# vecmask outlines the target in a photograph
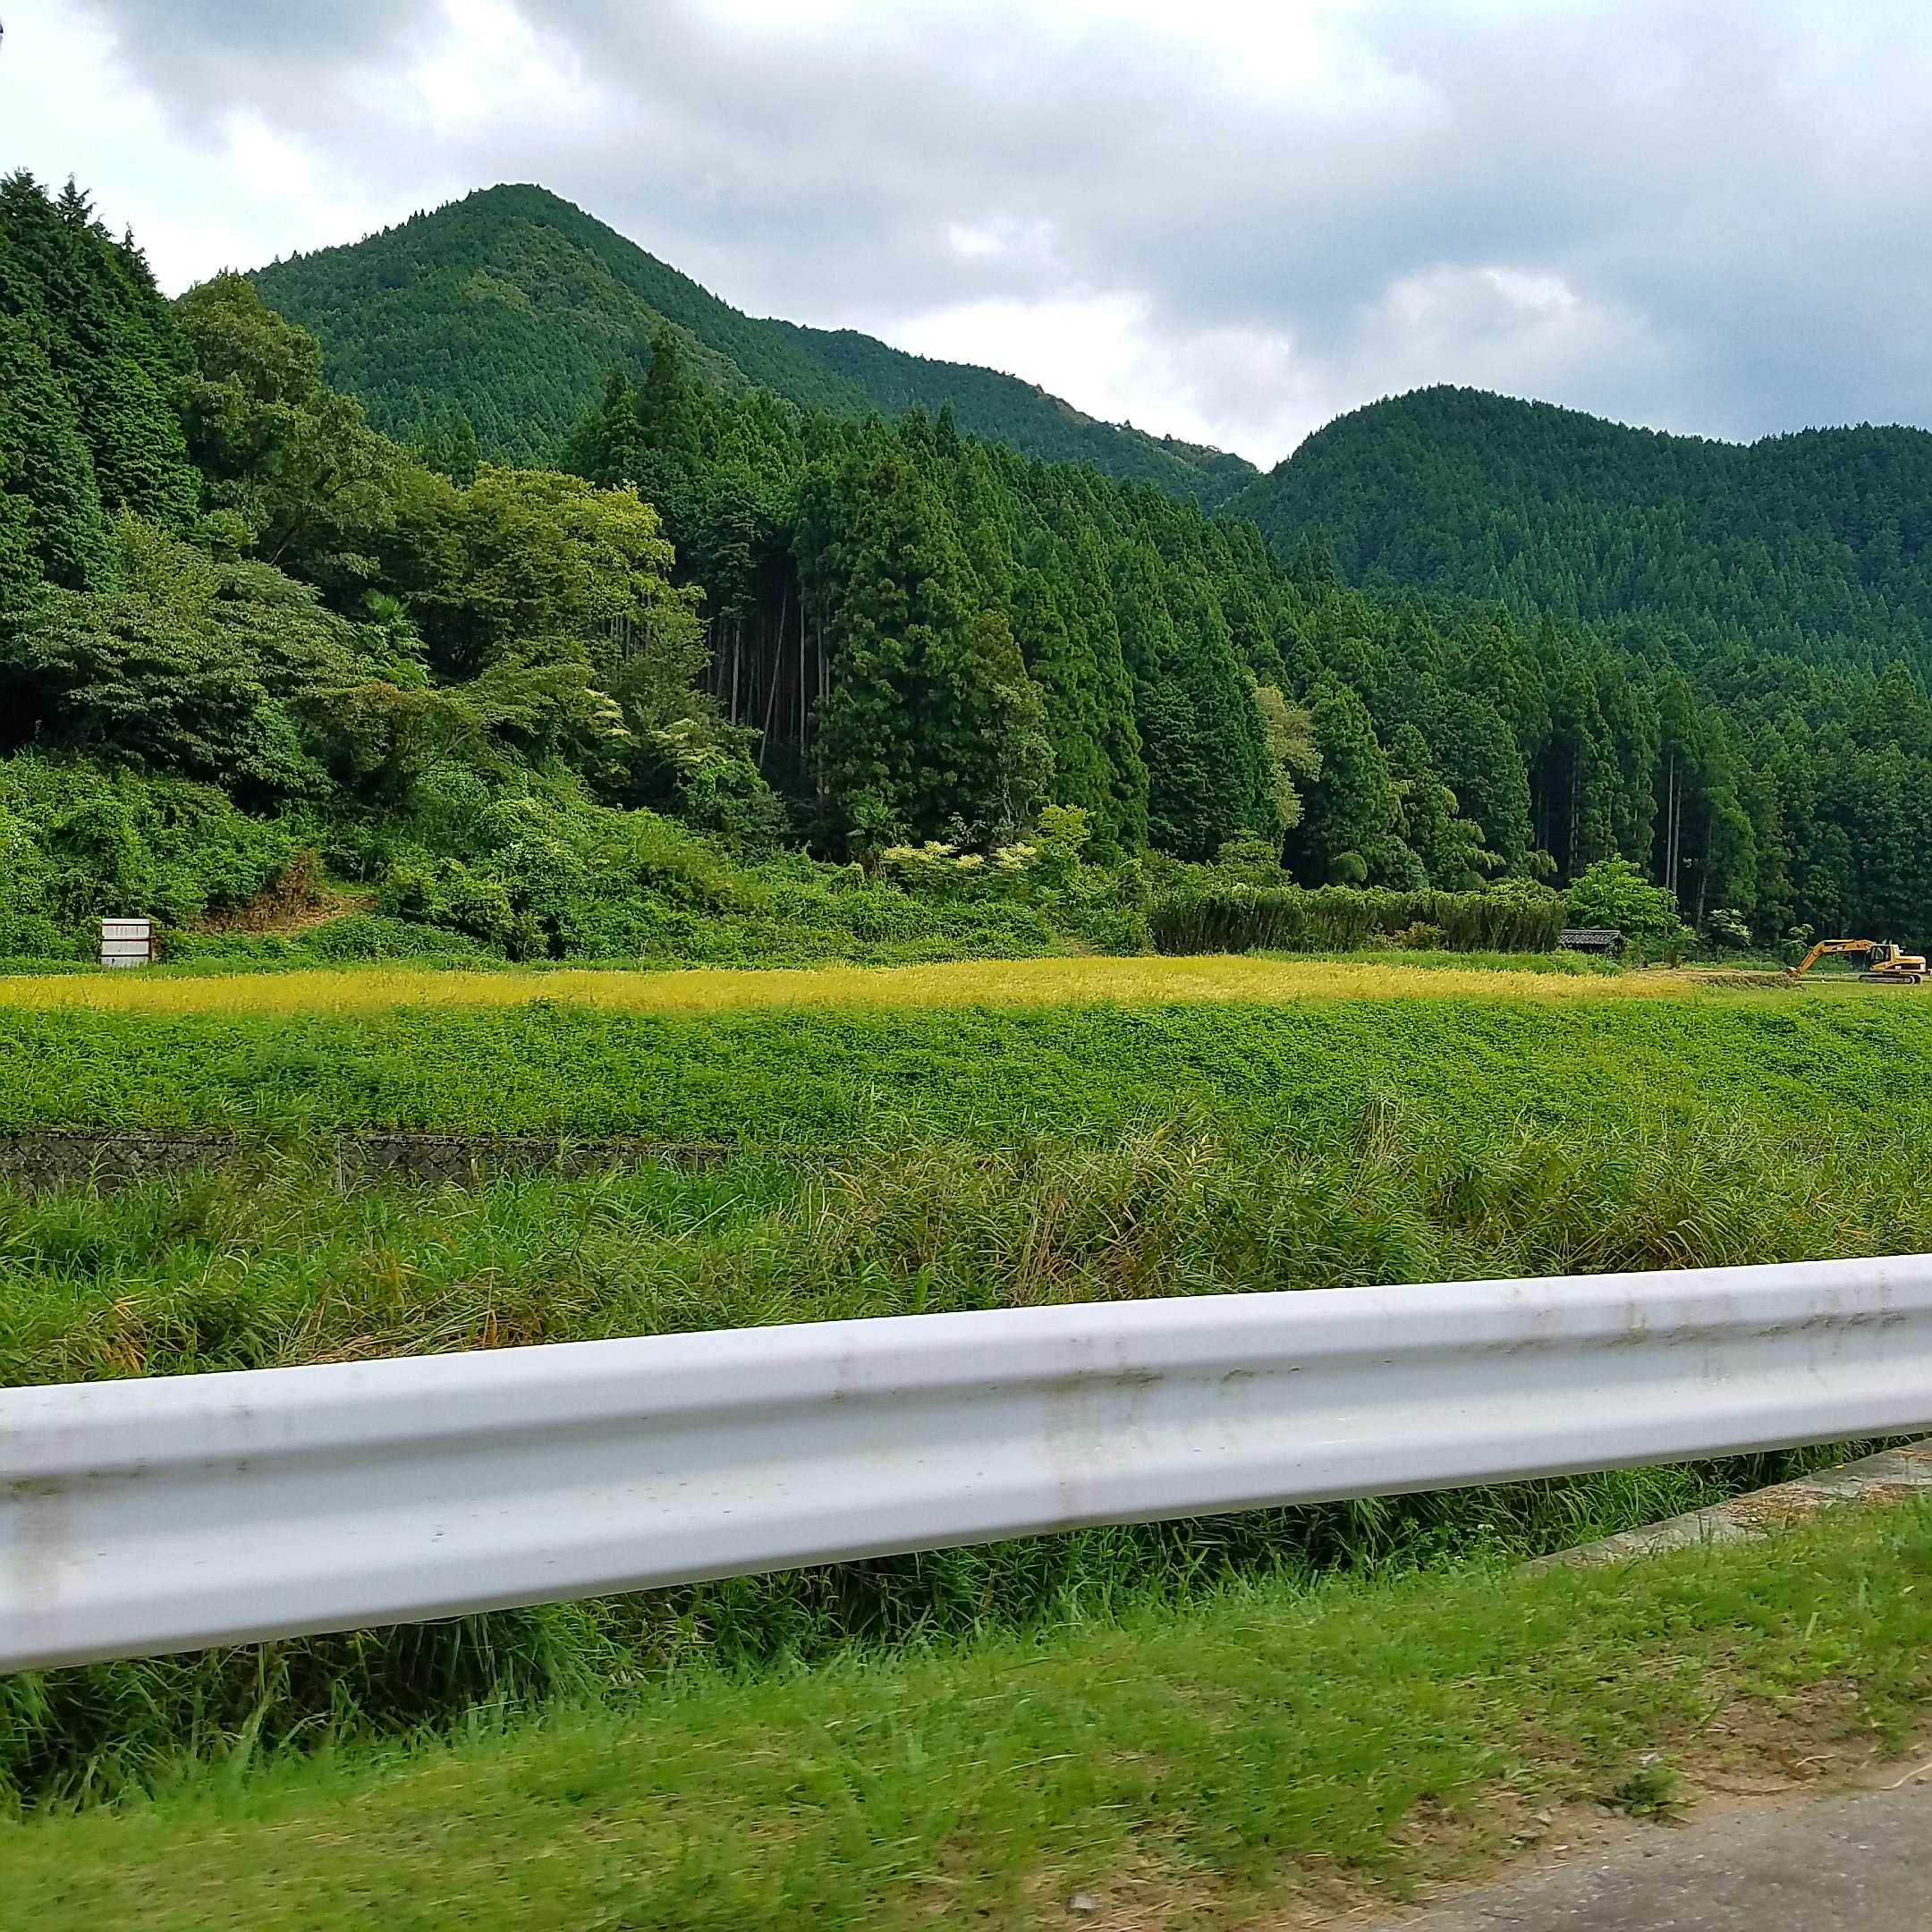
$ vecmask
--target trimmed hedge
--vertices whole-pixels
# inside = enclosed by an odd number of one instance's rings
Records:
[[[1171,954],[1244,953],[1253,951],[1347,951],[1390,942],[1461,952],[1550,952],[1556,948],[1564,920],[1563,900],[1543,888],[1518,884],[1504,891],[1462,894],[1323,887],[1316,889],[1257,887],[1231,885],[1190,888],[1160,897],[1148,911],[1149,934],[1157,952]]]

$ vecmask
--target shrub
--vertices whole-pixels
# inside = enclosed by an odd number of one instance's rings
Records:
[[[314,826],[301,818],[256,818],[241,812],[219,789],[195,781],[103,769],[88,762],[24,756],[0,762],[0,953],[67,957],[92,954],[93,921],[105,915],[148,916],[174,929],[189,926],[207,913],[241,906],[284,877],[314,840]]]
[[[1555,948],[1563,925],[1563,903],[1555,894],[1516,879],[1497,889],[1477,894],[1407,893],[1331,886],[1311,890],[1219,885],[1182,886],[1158,898],[1148,913],[1148,931],[1156,950],[1165,953],[1245,953],[1257,950],[1348,951],[1407,936],[1402,942],[1462,952],[1546,952]]]
[[[1651,885],[1635,864],[1619,856],[1594,862],[1567,890],[1563,897],[1571,920],[1580,928],[1620,929],[1627,937],[1639,942],[1669,938],[1683,930],[1675,899],[1668,888]]]
[[[1393,948],[1410,950],[1439,950],[1445,946],[1446,936],[1440,926],[1419,921],[1408,927],[1387,935],[1387,942]]]

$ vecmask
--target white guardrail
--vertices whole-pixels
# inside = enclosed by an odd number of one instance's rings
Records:
[[[253,1372],[0,1391],[0,1668],[20,1669],[439,1616],[1069,1528],[1526,1478],[1932,1427],[1932,1257],[1731,1269],[1201,1298],[822,1324]]]

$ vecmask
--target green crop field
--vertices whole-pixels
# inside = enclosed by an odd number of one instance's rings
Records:
[[[1758,1132],[1846,1131],[1922,1117],[1928,1089],[1911,1072],[1932,1062],[1932,1003],[1907,993],[1836,996],[1703,991],[1632,998],[1579,979],[1530,981],[1561,997],[1444,990],[1434,973],[1415,971],[1410,982],[1430,995],[961,1004],[862,1003],[727,1006],[696,1013],[554,998],[526,979],[513,1004],[461,1000],[262,1013],[202,1004],[188,1011],[0,1003],[0,1130],[41,1125],[236,1125],[273,1134],[306,1128],[389,1127],[462,1132],[525,1130],[820,1146],[888,1127],[997,1139],[1021,1132],[1113,1134],[1145,1119],[1203,1115],[1221,1132],[1352,1133],[1373,1101],[1452,1119],[1620,1123],[1747,1119]]]

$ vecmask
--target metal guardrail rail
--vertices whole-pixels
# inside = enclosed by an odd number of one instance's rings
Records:
[[[1072,1528],[1528,1478],[1932,1427],[1932,1257],[1731,1269],[1216,1297],[823,1324],[243,1373],[0,1391],[0,1667],[19,1669],[404,1621]]]

